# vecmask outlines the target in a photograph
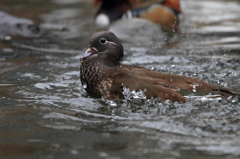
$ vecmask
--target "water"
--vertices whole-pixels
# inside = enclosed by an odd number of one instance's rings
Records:
[[[238,99],[232,98],[225,100],[214,99],[210,100],[204,97],[187,96],[187,103],[161,102],[155,99],[149,100],[141,100],[130,94],[127,99],[118,101],[113,100],[95,99],[88,97],[80,83],[79,78],[80,55],[87,49],[90,36],[99,29],[94,27],[92,19],[93,12],[89,1],[68,1],[56,0],[49,2],[38,0],[31,4],[24,1],[20,2],[12,0],[7,3],[0,2],[2,9],[16,15],[21,15],[40,23],[44,33],[40,38],[26,38],[14,37],[10,40],[0,41],[0,130],[0,158],[101,158],[106,159],[143,158],[172,158],[239,158],[240,140],[240,103]],[[183,7],[184,16],[181,25],[183,34],[171,41],[162,45],[146,46],[136,43],[124,43],[125,53],[124,63],[138,65],[154,70],[194,77],[216,85],[226,86],[239,91],[240,87],[239,25],[240,5],[238,1],[197,1],[183,0]]]

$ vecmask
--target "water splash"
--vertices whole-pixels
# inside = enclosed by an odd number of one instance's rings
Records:
[[[86,89],[87,88],[87,84],[83,84],[83,88]]]
[[[199,84],[191,84],[193,85],[189,85],[192,86],[193,90],[191,91],[196,92],[197,90],[196,89],[198,85],[199,87]]]
[[[147,99],[146,98],[145,94],[143,93],[146,92],[141,90],[135,91],[136,90],[131,91],[129,88],[123,87],[123,94],[126,99],[131,100],[140,100],[138,99],[143,100]]]

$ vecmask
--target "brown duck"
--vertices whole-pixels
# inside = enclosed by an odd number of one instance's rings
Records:
[[[145,68],[134,66],[130,66],[121,64],[124,55],[123,52],[123,47],[119,40],[113,33],[106,31],[102,31],[94,34],[91,38],[89,43],[89,47],[85,53],[81,58],[80,77],[81,82],[88,94],[94,97],[99,98],[103,97],[107,99],[120,99],[124,98],[123,91],[124,86],[132,91],[134,90],[137,91],[142,90],[147,98],[159,98],[164,101],[165,100],[177,101],[181,102],[185,102],[185,98],[180,94],[185,93],[198,92],[202,92],[206,94],[218,94],[224,97],[233,96],[237,96],[229,89],[216,86],[209,84],[194,78],[184,76],[168,74],[154,71]]]

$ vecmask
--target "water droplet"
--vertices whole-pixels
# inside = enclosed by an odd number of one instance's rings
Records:
[[[11,36],[5,36],[5,38],[3,39],[7,40],[11,40],[12,39]]]
[[[113,101],[110,101],[110,106],[112,106],[116,107],[117,105],[117,103]],[[115,111],[111,112],[114,113],[114,112]]]
[[[235,103],[239,101],[238,97],[236,97],[231,100],[233,104],[234,103]]]
[[[78,154],[78,151],[76,150],[71,150],[71,153],[74,155]]]
[[[83,87],[85,90],[87,88],[87,84],[84,84]]]
[[[193,89],[193,90],[191,91],[196,92],[196,87],[200,85],[198,84],[194,84],[192,85],[191,85]]]
[[[101,158],[107,158],[109,155],[105,152],[100,152],[99,155]]]

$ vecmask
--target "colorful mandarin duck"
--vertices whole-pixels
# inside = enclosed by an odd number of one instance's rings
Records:
[[[85,53],[80,59],[81,63],[80,70],[80,79],[83,86],[87,93],[92,96],[99,98],[103,97],[107,99],[120,99],[124,98],[124,93],[123,95],[124,88],[128,89],[131,91],[138,91],[142,90],[147,98],[159,98],[163,101],[168,100],[181,102],[185,102],[185,97],[184,99],[183,94],[199,93],[200,94],[217,94],[224,98],[231,96],[236,96],[235,92],[227,88],[218,87],[204,82],[194,78],[183,76],[163,73],[140,67],[120,64],[124,54],[123,55],[124,50],[122,45],[116,36],[112,33],[108,31],[102,31],[94,34],[91,38],[89,43],[89,47]]]
[[[135,17],[144,18],[149,20],[155,23],[161,25],[162,29],[170,33],[178,31],[179,17],[179,15],[181,12],[179,0],[94,0],[94,4],[98,9],[95,15],[95,21],[97,25],[102,26],[108,26],[110,23],[122,18],[130,18]]]

